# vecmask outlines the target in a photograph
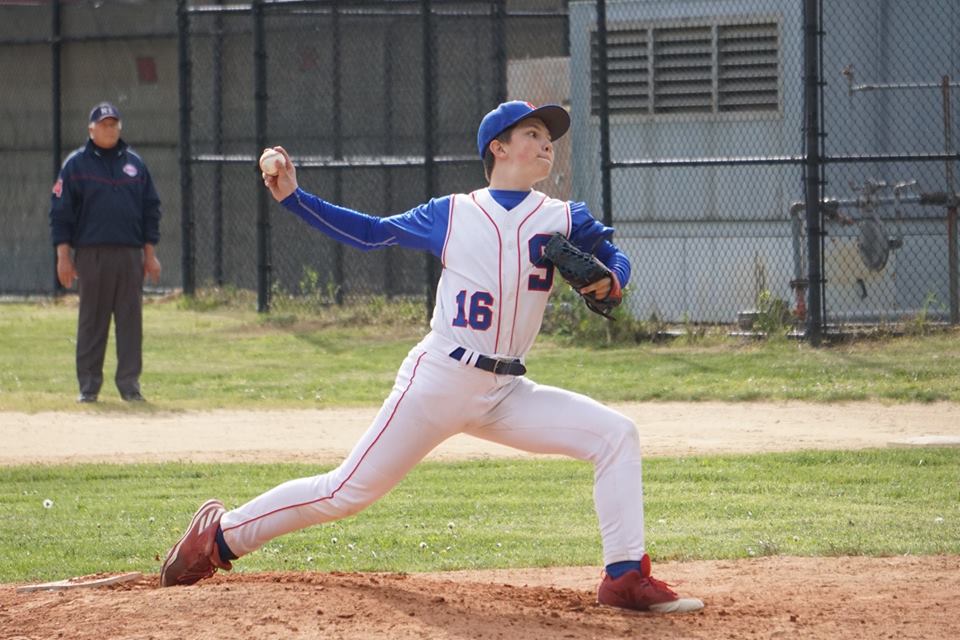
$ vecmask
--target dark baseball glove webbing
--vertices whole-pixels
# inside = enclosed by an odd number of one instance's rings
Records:
[[[555,233],[544,248],[544,257],[554,265],[560,274],[581,297],[590,310],[611,320],[613,311],[622,302],[622,296],[618,281],[611,270],[593,255],[579,249],[560,233]],[[599,300],[592,294],[581,294],[580,289],[607,277],[611,278],[611,289],[606,298]]]

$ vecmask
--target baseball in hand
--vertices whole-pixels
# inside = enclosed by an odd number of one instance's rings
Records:
[[[281,152],[269,148],[264,150],[259,160],[259,165],[263,173],[270,176],[276,176],[285,165],[285,158]]]

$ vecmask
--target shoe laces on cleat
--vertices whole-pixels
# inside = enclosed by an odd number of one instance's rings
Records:
[[[670,587],[677,586],[663,581],[662,581],[651,576],[647,576],[646,579],[652,587],[659,591],[667,593],[675,598],[679,598],[678,594]]]

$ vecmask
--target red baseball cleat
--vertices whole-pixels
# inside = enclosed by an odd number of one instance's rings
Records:
[[[703,601],[695,598],[681,598],[665,583],[650,576],[651,564],[648,554],[643,555],[640,570],[632,570],[615,579],[605,574],[599,586],[597,599],[599,604],[619,608],[641,611],[648,611],[660,613],[681,613],[699,611],[704,607]]]
[[[212,499],[207,501],[197,510],[187,530],[175,546],[168,553],[161,569],[160,583],[162,587],[178,585],[190,585],[213,575],[217,569],[232,570],[230,561],[221,561],[216,543],[216,534],[221,518],[226,511],[224,505],[218,500]]]

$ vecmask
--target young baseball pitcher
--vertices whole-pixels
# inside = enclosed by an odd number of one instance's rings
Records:
[[[605,572],[598,590],[598,603],[620,608],[667,613],[696,611],[704,607],[700,599],[682,598],[651,574],[650,560],[645,551],[640,447],[636,427],[630,419],[580,394],[535,383],[525,376],[524,358],[536,338],[554,279],[554,265],[543,258],[545,247],[556,233],[599,258],[609,275],[580,289],[580,294],[604,301],[617,300],[630,275],[630,261],[610,240],[613,230],[596,221],[583,203],[559,201],[532,189],[550,174],[554,158],[553,142],[568,130],[571,119],[561,106],[512,101],[501,104],[481,120],[477,143],[490,186],[468,193],[436,198],[403,214],[380,218],[330,204],[298,187],[295,168],[285,150],[263,171],[264,183],[278,202],[312,226],[340,242],[365,250],[396,246],[431,252],[443,262],[430,333],[408,353],[374,422],[340,466],[326,474],[288,481],[229,512],[219,500],[209,500],[197,510],[185,534],[168,553],[161,570],[161,585],[189,585],[206,578],[285,533],[356,514],[387,493],[429,452],[453,434],[464,433],[529,452],[564,455],[594,463],[594,501],[602,535]]]

